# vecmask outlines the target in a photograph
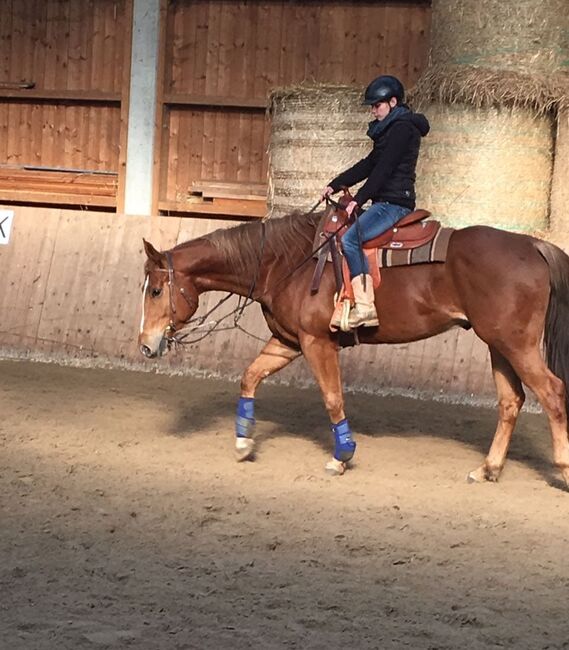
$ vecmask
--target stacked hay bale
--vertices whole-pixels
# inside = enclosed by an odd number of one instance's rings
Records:
[[[361,105],[362,89],[358,87],[320,84],[304,84],[296,87],[274,90],[270,99],[270,109],[272,116],[269,175],[269,206],[271,215],[279,216],[297,209],[308,210],[318,199],[323,188],[336,175],[369,153],[371,140],[365,135],[369,118],[369,109]]]
[[[557,122],[556,144],[554,158],[554,168],[552,182],[550,222],[551,238],[569,252],[569,110],[566,106],[569,102],[569,92],[559,111]]]
[[[414,89],[412,99],[415,106],[425,110],[431,122],[431,132],[425,140],[418,169],[418,200],[449,225],[460,226],[485,223],[523,232],[541,231],[547,227],[553,163],[555,115],[566,95],[566,85],[560,72],[567,61],[566,0],[522,0],[512,3],[501,0],[433,0],[431,51],[429,65]]]

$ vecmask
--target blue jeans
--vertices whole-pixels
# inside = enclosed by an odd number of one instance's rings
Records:
[[[358,217],[361,243],[371,240],[385,232],[403,217],[411,212],[410,208],[384,202],[378,202],[373,204]],[[350,271],[351,279],[361,274],[369,273],[367,259],[360,247],[357,224],[353,223],[342,237],[342,246]]]

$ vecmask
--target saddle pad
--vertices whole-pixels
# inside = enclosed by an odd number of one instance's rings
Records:
[[[424,245],[417,248],[407,250],[395,249],[377,249],[378,266],[382,268],[418,264],[423,263],[442,262],[446,261],[448,247],[451,236],[455,229],[449,228],[441,227],[433,240]]]

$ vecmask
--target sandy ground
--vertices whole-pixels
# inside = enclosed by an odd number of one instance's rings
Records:
[[[0,646],[4,650],[132,648],[147,650],[196,649],[464,648],[569,649],[569,496],[549,469],[550,439],[543,415],[525,414],[518,427],[501,483],[468,486],[463,477],[480,463],[494,431],[495,412],[469,407],[363,395],[348,395],[348,411],[359,442],[356,465],[343,478],[329,478],[322,470],[332,447],[318,391],[262,386],[257,401],[259,452],[256,462],[237,464],[233,459],[233,414],[239,387],[234,383],[119,371],[81,369],[3,360],[0,364],[0,505],[1,509]]]

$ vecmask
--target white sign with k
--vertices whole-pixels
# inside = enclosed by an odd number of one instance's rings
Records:
[[[14,215],[14,211],[10,210],[0,210],[0,245],[5,245],[9,244],[11,228]]]

